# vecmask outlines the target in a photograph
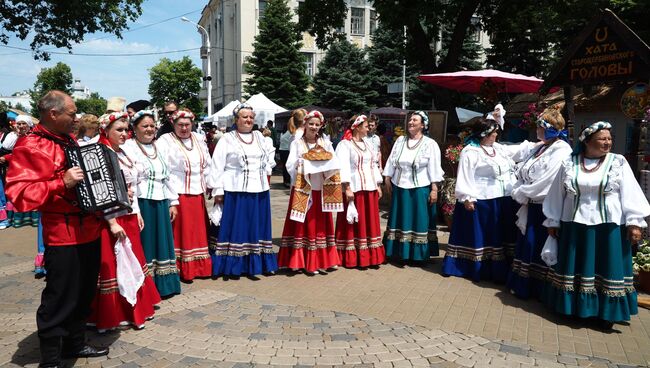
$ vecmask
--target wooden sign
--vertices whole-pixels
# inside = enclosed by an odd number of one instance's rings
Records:
[[[566,52],[564,56],[555,66],[549,76],[545,79],[544,88],[571,85],[577,86],[598,84],[609,81],[647,79],[650,75],[650,48],[612,12],[606,9],[596,16],[585,28]]]

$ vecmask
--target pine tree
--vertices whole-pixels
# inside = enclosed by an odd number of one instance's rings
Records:
[[[383,26],[380,24],[376,30],[372,37],[372,46],[367,49],[368,56],[368,60],[371,70],[371,89],[377,92],[377,97],[370,100],[370,102],[378,107],[387,106],[393,106],[397,107],[401,106],[401,94],[388,94],[387,89],[388,84],[402,82],[402,75],[404,51],[403,35],[398,32]],[[407,71],[407,76],[411,74],[410,67]]]
[[[262,93],[276,103],[286,108],[295,108],[309,103],[306,91],[309,84],[309,78],[306,73],[304,56],[299,52],[302,45],[300,34],[297,30],[297,24],[291,20],[291,13],[286,0],[269,0],[259,25],[259,33],[255,38],[253,45],[254,49],[252,56],[247,60],[246,69],[251,76],[246,82],[244,91],[250,95]]]
[[[370,69],[369,63],[365,58],[365,52],[345,39],[343,39],[330,45],[326,55],[318,66],[318,71],[314,79],[314,89],[313,93],[318,104],[352,113],[358,113],[363,112],[370,108],[374,107],[373,100],[377,98],[378,92],[371,88],[372,78],[369,77]]]

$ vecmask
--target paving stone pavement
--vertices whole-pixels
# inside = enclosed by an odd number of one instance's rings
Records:
[[[650,313],[642,308],[628,325],[617,325],[614,333],[603,333],[584,323],[551,314],[536,302],[516,299],[500,286],[489,283],[473,283],[465,279],[440,277],[438,259],[433,263],[419,267],[387,265],[365,271],[341,269],[324,276],[314,276],[280,274],[255,280],[244,278],[237,280],[198,280],[190,284],[183,284],[183,293],[161,303],[154,319],[142,330],[121,330],[100,335],[92,331],[88,334],[93,344],[112,346],[108,357],[70,361],[69,365],[91,367],[167,367],[244,367],[278,365],[308,366],[413,367],[622,367],[650,365]],[[38,350],[35,321],[43,281],[34,279],[31,272],[33,249],[35,229],[0,231],[0,366],[37,366]],[[276,189],[272,195],[275,237],[279,237],[286,209],[287,191]],[[446,241],[446,233],[439,232],[441,243]]]

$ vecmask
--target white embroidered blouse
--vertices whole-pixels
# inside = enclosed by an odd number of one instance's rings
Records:
[[[572,156],[564,161],[543,203],[543,212],[547,218],[543,225],[547,227],[560,227],[560,221],[581,223],[587,225],[596,225],[604,223],[614,223],[618,225],[633,225],[641,227],[647,226],[644,218],[650,215],[650,206],[631,169],[625,158],[620,154],[608,153],[599,167],[598,160],[586,160],[584,170],[580,162],[580,156]]]
[[[169,179],[171,186],[175,189],[178,194],[190,194],[194,195],[206,193],[207,188],[206,179],[209,174],[211,163],[211,158],[202,136],[192,133],[191,138],[179,139],[173,131],[162,135],[156,142],[157,147],[166,153],[166,160],[170,173]]]
[[[170,185],[169,172],[169,168],[166,162],[166,154],[164,144],[160,149],[154,141],[152,144],[140,144],[134,139],[129,139],[121,147],[131,160],[135,160],[136,164],[139,165],[138,176],[138,198],[154,200],[162,200],[166,199],[170,200],[170,205],[178,205],[178,195],[175,189]]]
[[[461,202],[467,201],[474,202],[478,200],[492,199],[510,195],[515,182],[513,154],[518,151],[518,146],[507,147],[496,142],[490,147],[468,145],[463,148],[460,155],[455,192],[456,199]]]
[[[423,136],[419,142],[400,136],[396,141],[384,168],[383,176],[391,178],[391,182],[397,186],[404,189],[409,189],[427,186],[434,182],[442,182],[444,173],[441,166],[441,154],[438,144],[431,138]]]
[[[572,149],[569,144],[562,140],[557,140],[548,146],[536,145],[530,146],[525,155],[525,159],[517,165],[515,173],[517,177],[517,181],[514,185],[511,195],[519,204],[534,203],[542,203],[561,166],[562,162],[571,155]]]
[[[350,188],[353,192],[364,191],[375,191],[383,180],[379,167],[378,156],[369,140],[364,138],[361,142],[356,142],[352,140],[343,140],[336,146],[336,154],[341,164],[341,181],[344,183],[350,183]]]
[[[291,142],[289,155],[286,162],[286,168],[291,178],[292,185],[294,185],[299,166],[304,164],[302,157],[309,149],[314,148],[317,144],[307,144],[302,138]],[[312,190],[322,190],[324,179],[324,174],[323,171],[306,175]],[[334,150],[330,141],[320,138],[317,143],[327,151],[333,153],[333,160],[338,162]],[[338,168],[338,163],[334,163],[333,165],[327,165],[329,166]]]
[[[257,193],[269,190],[267,175],[271,175],[272,170],[276,163],[272,155],[273,147],[269,147],[260,131],[244,134],[232,131],[223,136],[218,142],[213,154],[209,179],[207,185],[213,189],[213,195],[223,195],[224,191]]]

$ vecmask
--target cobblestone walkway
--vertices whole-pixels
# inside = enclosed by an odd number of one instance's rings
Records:
[[[575,367],[627,367],[602,359],[572,354],[557,355],[533,351],[528,345],[495,342],[481,337],[396,322],[384,322],[376,318],[299,306],[271,303],[248,296],[192,286],[179,295],[162,302],[154,320],[147,323],[145,329],[116,331],[103,334],[90,333],[90,339],[95,344],[112,346],[108,357],[69,361],[75,366],[98,367],[172,367],[243,367],[275,365],[310,366],[403,367]],[[38,361],[38,347],[36,334],[35,317],[43,281],[33,279],[30,263],[23,257],[3,257],[0,267],[0,326],[0,366],[36,366]]]

